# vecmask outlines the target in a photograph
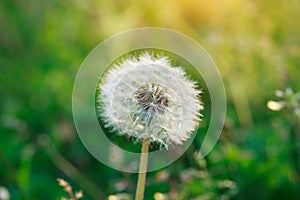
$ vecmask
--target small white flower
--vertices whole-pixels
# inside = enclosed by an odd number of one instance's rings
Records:
[[[196,89],[195,83],[187,79],[183,70],[179,67],[172,67],[168,57],[161,57],[157,58],[147,53],[145,53],[136,58],[128,58],[108,71],[99,85],[99,93],[97,97],[98,105],[98,113],[102,118],[106,127],[110,127],[121,135],[127,134],[128,136],[132,136],[138,139],[142,139],[146,138],[151,142],[157,142],[163,145],[167,148],[169,144],[180,144],[189,138],[193,131],[197,128],[200,117],[199,111],[203,108],[199,98],[200,91]]]

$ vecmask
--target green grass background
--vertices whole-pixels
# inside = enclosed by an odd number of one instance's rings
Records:
[[[171,165],[159,171],[149,173],[146,191],[146,199],[160,199],[161,193],[175,199],[291,199],[299,199],[300,193],[299,175],[295,164],[300,155],[294,155],[295,149],[299,148],[299,129],[288,111],[274,112],[267,109],[266,102],[271,99],[275,99],[274,90],[290,87],[296,91],[300,90],[300,25],[300,2],[296,0],[278,0],[270,1],[248,0],[222,0],[218,1],[198,0],[176,0],[154,1],[80,0],[27,0],[1,0],[0,5],[0,185],[8,189],[12,199],[58,199],[66,194],[55,181],[58,176],[68,180],[75,190],[83,189],[85,199],[105,199],[112,194],[125,193],[134,194],[137,175],[120,172],[105,166],[92,157],[84,147],[76,133],[72,117],[71,104],[72,88],[77,70],[87,54],[100,42],[114,34],[136,27],[155,26],[174,29],[190,36],[204,46],[216,63],[222,75],[226,89],[228,104],[226,122],[220,139],[211,153],[203,160],[198,160],[193,156],[201,146],[201,131],[185,155]],[[202,122],[203,130],[209,123]]]

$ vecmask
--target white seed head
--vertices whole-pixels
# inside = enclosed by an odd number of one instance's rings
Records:
[[[201,91],[196,89],[195,83],[185,77],[185,72],[179,67],[172,67],[168,57],[161,57],[157,58],[150,54],[145,53],[135,58],[128,58],[108,71],[99,85],[99,93],[96,98],[98,103],[97,110],[106,127],[110,127],[121,135],[125,135],[132,136],[138,139],[142,139],[146,138],[151,142],[157,142],[166,147],[170,144],[181,144],[190,137],[193,131],[197,128],[200,118],[200,111],[202,108],[202,104],[199,99],[199,95]]]

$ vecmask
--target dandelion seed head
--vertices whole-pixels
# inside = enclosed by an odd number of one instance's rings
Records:
[[[193,131],[197,128],[201,115],[199,111],[203,108],[199,98],[201,91],[196,88],[196,83],[187,78],[184,71],[179,67],[172,67],[168,57],[156,57],[148,53],[145,53],[140,56],[126,59],[122,62],[113,66],[104,76],[99,85],[99,93],[96,98],[98,103],[97,113],[102,119],[106,127],[110,127],[113,131],[117,131],[121,135],[126,135],[141,139],[147,138],[151,142],[157,142],[161,145],[167,148],[171,144],[181,144],[190,137]]]

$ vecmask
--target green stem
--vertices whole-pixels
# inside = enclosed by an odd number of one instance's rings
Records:
[[[140,160],[139,172],[137,186],[136,192],[136,196],[135,200],[143,200],[144,196],[145,185],[146,181],[146,176],[148,160],[148,149],[149,151],[148,140],[144,138],[142,146],[142,150]]]

